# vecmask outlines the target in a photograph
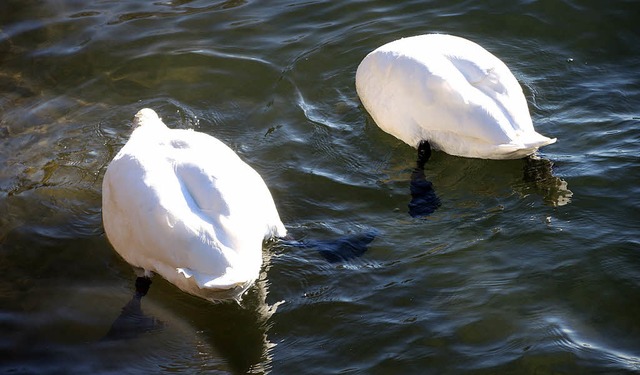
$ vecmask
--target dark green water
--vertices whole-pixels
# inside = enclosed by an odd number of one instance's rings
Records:
[[[640,131],[640,29],[637,18],[640,8],[636,1],[353,1],[349,2],[243,1],[4,1],[0,5],[0,371],[8,373],[351,373],[381,374],[502,373],[640,373]],[[374,229],[380,233],[365,256],[345,263],[330,264],[313,250],[266,243],[264,274],[240,305],[213,304],[185,294],[157,277],[142,308],[167,324],[164,329],[126,340],[100,341],[133,292],[134,273],[109,245],[102,231],[100,204],[102,175],[109,161],[128,138],[130,118],[142,107],[154,108],[169,126],[201,130],[226,142],[264,176],[289,232],[302,239],[327,239]],[[537,130],[559,141],[541,150],[541,162],[474,160],[435,153],[425,170],[443,205],[423,221],[408,216],[409,181],[416,151],[378,129],[359,104],[354,85],[355,67],[369,51],[396,38],[431,32],[449,33],[472,39],[503,59],[523,85]]]

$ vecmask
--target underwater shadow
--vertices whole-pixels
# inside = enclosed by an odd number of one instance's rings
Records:
[[[164,328],[164,323],[152,316],[146,315],[142,309],[142,299],[148,292],[151,282],[150,278],[144,277],[138,277],[135,284],[136,290],[130,301],[124,305],[119,316],[115,319],[106,335],[100,341],[105,341],[129,339],[135,338],[145,333],[156,331]]]
[[[143,311],[143,302],[146,293],[140,291],[139,284],[145,284],[144,277],[137,277],[135,295],[124,305],[120,314],[113,322],[107,333],[99,342],[124,347],[151,340],[159,343],[152,353],[142,357],[140,366],[144,366],[149,359],[155,356],[171,354],[176,356],[173,360],[181,361],[190,357],[180,357],[180,352],[170,352],[176,349],[176,341],[182,343],[180,336],[183,332],[185,323],[190,327],[189,332],[196,332],[196,339],[193,343],[206,343],[199,350],[204,358],[213,355],[233,373],[267,373],[271,365],[271,350],[276,345],[269,341],[267,333],[270,326],[268,320],[277,308],[277,304],[271,306],[267,304],[266,297],[268,293],[266,280],[260,278],[246,293],[241,301],[231,300],[213,302],[182,292],[164,280],[155,280],[167,287],[155,289],[159,291],[147,307],[153,312],[172,311],[171,315],[163,314],[162,321]],[[189,335],[183,344],[195,339]],[[187,302],[176,304],[176,299]],[[182,322],[182,317],[189,317]]]
[[[369,245],[378,235],[379,231],[372,228],[363,233],[354,234],[341,237],[337,239],[327,240],[283,240],[282,244],[291,247],[295,247],[305,249],[315,249],[328,263],[334,263],[345,262],[362,256],[369,249]]]

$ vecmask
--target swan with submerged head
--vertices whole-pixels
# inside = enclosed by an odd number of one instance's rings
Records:
[[[107,168],[103,183],[102,210],[105,232],[114,249],[129,263],[144,270],[145,274],[136,281],[137,295],[143,296],[149,288],[151,274],[156,273],[186,292],[211,300],[239,299],[258,277],[262,264],[262,244],[265,239],[285,236],[286,232],[268,188],[258,173],[238,157],[236,153],[216,138],[206,134],[190,130],[168,128],[152,109],[142,109],[135,115],[132,135]]]
[[[365,108],[379,127],[386,132],[414,147],[419,148],[421,142],[427,142],[434,148],[455,156],[489,159],[519,159],[535,153],[540,147],[554,143],[556,139],[545,137],[534,130],[524,94],[515,77],[502,61],[477,44],[461,37],[439,34],[427,34],[400,39],[381,46],[367,55],[360,64],[356,73],[356,90]]]

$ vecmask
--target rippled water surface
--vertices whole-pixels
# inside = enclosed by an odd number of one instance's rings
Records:
[[[568,373],[640,373],[640,126],[639,4],[634,1],[521,0],[517,1],[153,1],[4,0],[0,6],[0,371],[10,373],[340,373]],[[144,312],[165,323],[163,327],[123,340],[102,339],[133,292],[134,273],[106,242],[101,223],[101,181],[107,164],[128,138],[132,115],[143,107],[153,107],[170,127],[191,128],[219,137],[260,173],[271,189],[283,220],[295,238],[321,240],[374,231],[379,233],[364,256],[344,262],[329,263],[316,251],[274,242],[265,244],[265,272],[241,303],[215,304],[184,294],[157,276],[143,304]],[[440,209],[423,220],[408,216],[409,184],[416,151],[378,129],[359,103],[353,83],[357,64],[373,48],[400,37],[433,32],[456,34],[479,43],[506,62],[522,84],[537,130],[559,141],[542,149],[537,160],[493,161],[459,158],[436,152],[425,170],[441,201]]]

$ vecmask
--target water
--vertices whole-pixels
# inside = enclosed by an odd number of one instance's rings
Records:
[[[640,216],[638,104],[640,100],[639,5],[633,1],[402,1],[303,2],[291,1],[2,1],[0,14],[0,371],[10,373],[370,373],[640,373]],[[165,328],[127,340],[101,340],[132,294],[134,277],[130,267],[111,249],[102,231],[100,211],[101,179],[107,164],[128,138],[131,116],[142,107],[153,107],[170,126],[195,129],[215,135],[234,149],[266,179],[288,230],[300,240],[321,240],[376,230],[379,234],[365,255],[347,262],[329,263],[314,250],[291,247],[277,242],[265,244],[265,272],[241,304],[212,304],[183,293],[156,277],[142,308],[165,323]],[[559,141],[541,150],[539,162],[471,160],[435,153],[425,170],[443,205],[425,220],[408,216],[409,182],[416,151],[378,129],[360,105],[354,86],[355,69],[366,53],[391,39],[428,32],[452,33],[476,41],[505,61],[523,85],[537,130]]]

